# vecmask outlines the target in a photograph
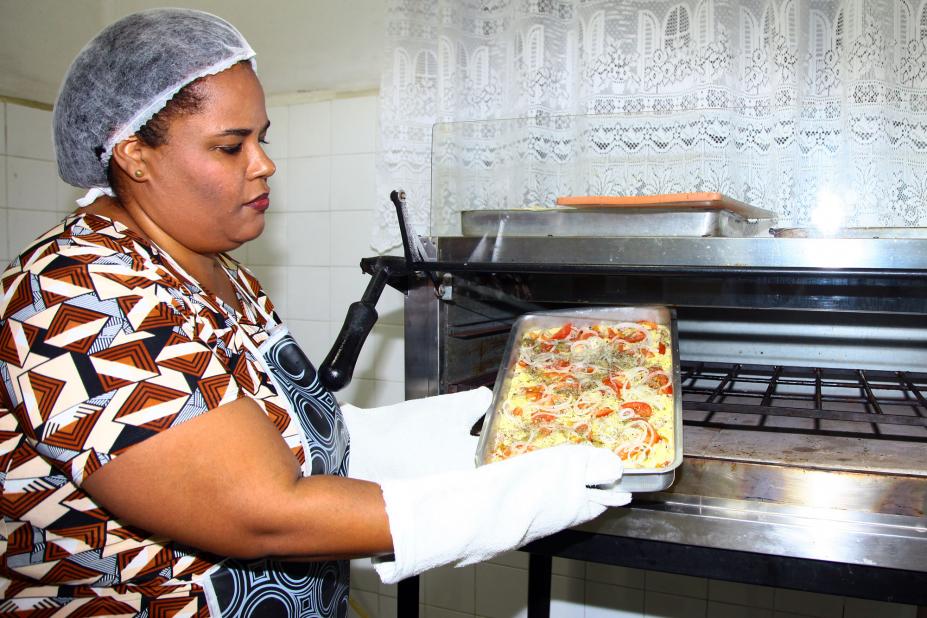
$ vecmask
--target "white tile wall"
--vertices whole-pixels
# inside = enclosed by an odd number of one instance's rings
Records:
[[[8,236],[11,253],[16,253],[24,247],[26,242],[30,241],[52,228],[59,219],[58,213],[47,211],[32,211],[8,209],[7,214]]]
[[[777,612],[782,612],[799,614],[821,618],[842,618],[844,600],[842,597],[785,589],[776,589],[774,595],[774,607]]]
[[[404,382],[381,380],[370,380],[362,378],[354,378],[352,382],[344,389],[338,393],[338,401],[349,402],[361,408],[369,408],[387,405],[403,400],[405,392]]]
[[[585,618],[585,579],[553,575],[551,582],[551,591],[550,612],[552,616],[567,618]]]
[[[585,605],[585,612],[586,618],[644,618],[644,590],[610,585],[587,580],[586,584]]]
[[[377,98],[372,96],[336,100],[331,107],[332,145],[332,153],[336,155],[362,153],[368,154],[375,152],[377,139]]]
[[[442,567],[427,573],[421,578],[421,584],[424,589],[424,600],[426,605],[457,611],[472,615],[475,610],[475,598],[474,591],[475,587],[476,567],[455,568],[451,567]]]
[[[646,590],[644,597],[644,610],[646,616],[658,616],[662,618],[688,618],[705,616],[707,609],[707,603],[706,599],[701,599]]]
[[[846,598],[843,618],[916,618],[918,614],[915,606],[900,604],[894,604],[860,599]]]
[[[288,128],[287,157],[324,156],[330,156],[332,152],[333,137],[331,127],[331,109],[334,102],[319,102],[300,104],[290,106],[288,114]]]
[[[773,611],[768,609],[709,601],[707,608],[707,618],[773,618]]]
[[[337,212],[347,216],[355,211],[363,211],[370,212],[377,199],[375,176],[368,176],[363,170],[374,170],[375,158],[374,154],[350,154],[332,157],[331,178],[331,201],[333,212]]]
[[[648,570],[645,574],[645,588],[649,591],[703,599],[707,598],[708,585],[705,578],[692,577]]]
[[[527,616],[527,581],[524,570],[490,563],[476,565],[475,598],[476,615],[487,618],[523,618]]]
[[[288,173],[286,189],[288,196],[287,208],[296,211],[328,211],[331,206],[330,199],[332,179],[331,177],[332,163],[331,157],[316,156],[293,158],[288,160]]]
[[[323,267],[301,266],[293,266],[287,269],[287,306],[285,313],[289,319],[294,319],[324,322],[328,322],[330,318],[328,292],[331,288],[331,269]]]
[[[6,110],[7,104],[3,102],[0,102],[0,155],[6,154]]]
[[[327,212],[294,212],[288,214],[286,243],[288,263],[293,265],[320,266],[328,267],[331,263],[330,252],[334,240],[331,227],[331,220],[335,213]],[[351,230],[354,235],[361,235],[367,232],[358,227]],[[369,248],[358,256],[357,260],[372,252]]]
[[[320,364],[340,328],[347,306],[359,299],[369,279],[357,266],[362,257],[373,255],[367,244],[375,200],[376,97],[369,96],[269,108],[272,125],[267,149],[278,165],[266,229],[262,237],[234,253],[254,270],[311,359]],[[551,616],[574,618],[667,618],[676,616],[722,618],[831,618],[916,618],[916,607],[852,599],[557,559],[553,567]],[[50,112],[0,102],[0,258],[4,259],[74,208],[73,199],[82,193],[56,180],[50,137]],[[481,565],[461,569],[443,568],[423,576],[420,597],[422,618],[514,618],[526,615],[528,554],[511,551]],[[362,407],[384,406],[404,398],[403,295],[387,288],[377,306],[380,318],[365,347],[353,381],[338,397]],[[352,562],[352,600],[367,617],[396,618],[396,586],[382,586],[367,559]]]
[[[11,155],[48,161],[54,161],[54,150],[52,138],[51,119],[51,112],[39,109],[13,104],[8,104],[6,114],[6,153]],[[45,182],[50,182],[52,178],[48,178]]]
[[[53,162],[45,160],[23,158],[16,156],[7,156],[6,174],[7,194],[7,207],[33,211],[58,211],[57,196],[56,168]]]
[[[0,272],[5,269],[6,265],[12,257],[9,253],[9,246],[7,234],[8,227],[7,214],[7,209],[0,207]]]
[[[708,594],[710,600],[722,603],[769,609],[774,608],[774,588],[715,580],[708,580]]]

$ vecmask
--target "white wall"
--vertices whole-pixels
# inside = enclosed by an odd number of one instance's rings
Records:
[[[52,104],[63,75],[77,52],[105,25],[134,11],[161,6],[184,6],[212,12],[230,21],[241,31],[258,54],[258,71],[267,92],[271,94],[326,90],[337,91],[357,91],[379,86],[386,6],[385,0],[274,0],[268,3],[249,0],[187,0],[179,3],[156,0],[0,0],[0,95]]]
[[[3,130],[0,136],[0,224],[0,259],[4,265],[19,252],[25,242],[34,238],[40,233],[52,227],[68,212],[74,208],[73,200],[81,194],[58,178],[50,134],[50,111],[0,102],[0,120]]]

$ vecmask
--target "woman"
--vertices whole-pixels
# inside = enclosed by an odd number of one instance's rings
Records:
[[[469,564],[593,517],[631,496],[586,487],[619,479],[622,465],[614,454],[589,447],[557,447],[473,470],[473,445],[465,430],[488,406],[487,390],[415,401],[377,410],[340,409],[278,317],[256,278],[224,253],[260,235],[269,201],[268,179],[276,169],[262,148],[269,124],[250,46],[232,26],[213,15],[182,9],[158,9],[130,15],[105,29],[75,58],[59,94],[53,119],[59,171],[64,181],[90,189],[79,210],[33,243],[7,268],[0,285],[0,349],[3,512],[2,615],[82,615],[345,616],[349,557],[374,556],[382,580],[392,582],[444,563]]]

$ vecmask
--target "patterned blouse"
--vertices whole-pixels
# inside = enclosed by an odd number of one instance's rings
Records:
[[[241,312],[202,290],[156,247],[117,222],[98,215],[75,214],[37,240],[9,265],[0,282],[0,547],[0,615],[148,615],[209,615],[203,581],[230,565],[232,588],[278,567],[272,561],[238,564],[161,539],[116,520],[80,489],[84,480],[134,444],[238,398],[249,397],[265,412],[303,467],[303,473],[346,473],[346,434],[332,396],[314,382],[313,406],[338,422],[332,432],[343,444],[341,460],[319,467],[319,445],[307,440],[305,422],[293,412],[292,397],[255,357],[278,319],[258,280],[228,257],[224,264],[238,291]],[[310,598],[284,601],[295,610],[283,613],[271,608],[269,615],[344,615],[348,572],[344,562],[316,563],[300,576],[326,578],[324,611]],[[292,565],[282,567],[288,581],[293,580]]]

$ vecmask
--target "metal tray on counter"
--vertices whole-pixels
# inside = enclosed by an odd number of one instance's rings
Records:
[[[540,209],[484,210],[462,211],[461,216],[462,235],[468,237],[498,236],[519,237],[705,237],[745,237],[768,236],[770,228],[776,224],[775,214],[765,211],[764,217],[745,217],[737,213],[722,209],[672,208],[595,208],[552,207]]]

